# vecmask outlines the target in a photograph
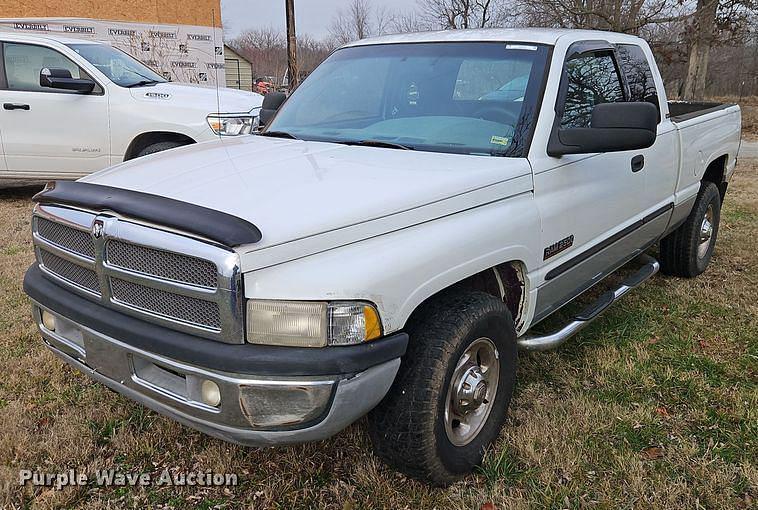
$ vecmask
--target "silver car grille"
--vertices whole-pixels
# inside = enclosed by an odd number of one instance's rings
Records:
[[[218,272],[216,265],[210,261],[179,254],[131,244],[116,240],[110,240],[106,246],[106,254],[107,262],[113,266],[143,274],[191,285],[209,288],[216,288],[217,284]]]
[[[168,318],[179,320],[202,327],[210,328],[221,331],[221,322],[218,305],[212,302],[175,294],[158,289],[152,288],[117,278],[111,276],[110,281],[113,300],[141,310]]]
[[[44,249],[39,249],[40,262],[46,269],[54,273],[65,280],[70,284],[77,286],[98,296],[100,295],[99,279],[95,271],[72,262],[56,255]]]
[[[37,229],[40,236],[59,247],[66,249],[80,255],[94,260],[95,256],[95,248],[94,243],[89,231],[78,230],[74,228],[42,218],[37,218]]]
[[[238,256],[231,250],[189,236],[108,214],[53,205],[38,205],[34,210],[33,231],[36,255],[41,269],[55,280],[83,296],[130,315],[178,330],[229,343],[243,343],[243,313]]]

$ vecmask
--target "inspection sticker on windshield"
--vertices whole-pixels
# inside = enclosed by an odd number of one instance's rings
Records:
[[[511,140],[507,137],[497,136],[493,135],[491,138],[490,142],[491,144],[504,145],[508,145],[510,141]]]

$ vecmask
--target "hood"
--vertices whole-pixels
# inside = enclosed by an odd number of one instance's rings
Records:
[[[148,86],[130,88],[131,95],[137,100],[162,104],[166,103],[192,107],[201,109],[205,112],[234,113],[247,113],[253,109],[262,107],[263,96],[259,94],[225,87],[215,88],[196,85],[167,82]]]
[[[531,171],[526,159],[434,153],[247,136],[203,143],[137,159],[85,177],[83,181],[169,197],[231,214],[255,224],[262,233],[261,242],[238,249],[244,253],[277,248],[277,260],[266,260],[265,264],[279,263],[284,258],[294,258],[401,228],[531,190]],[[303,244],[300,250],[282,249],[293,243]]]

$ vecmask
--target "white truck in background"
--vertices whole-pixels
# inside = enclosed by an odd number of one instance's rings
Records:
[[[75,179],[118,163],[163,150],[222,137],[250,134],[256,125],[262,97],[258,94],[225,88],[218,89],[186,84],[170,83],[151,69],[127,54],[107,44],[79,39],[68,39],[58,36],[29,35],[0,32],[0,94],[3,98],[0,113],[0,186],[4,179],[48,180],[53,179]]]
[[[693,278],[705,270],[714,252],[722,202],[735,167],[740,138],[740,107],[727,104],[669,103],[649,46],[642,39],[624,34],[582,30],[495,29],[397,35],[354,42],[336,51],[285,100],[280,93],[267,94],[261,112],[262,133],[189,147],[122,164],[75,182],[52,182],[35,199],[32,227],[37,259],[23,282],[45,345],[61,359],[111,388],[155,410],[216,437],[247,445],[272,445],[328,438],[368,412],[368,431],[377,454],[394,467],[430,483],[445,484],[471,472],[502,428],[516,380],[517,349],[540,350],[558,347],[624,295],[661,270],[670,275]],[[533,327],[628,263],[632,272],[551,332]],[[659,243],[659,261],[646,251]]]

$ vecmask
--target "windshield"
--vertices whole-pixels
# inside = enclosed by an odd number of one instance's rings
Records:
[[[538,45],[479,42],[461,43],[427,43],[374,45],[341,49],[334,53],[306,79],[283,106],[266,131],[288,134],[300,139],[348,143],[364,142],[417,150],[497,156],[523,157],[536,115],[536,106],[544,78],[547,47]]]
[[[116,84],[123,87],[130,87],[165,82],[166,80],[148,67],[124,52],[106,44],[72,44],[67,45],[84,58]]]

